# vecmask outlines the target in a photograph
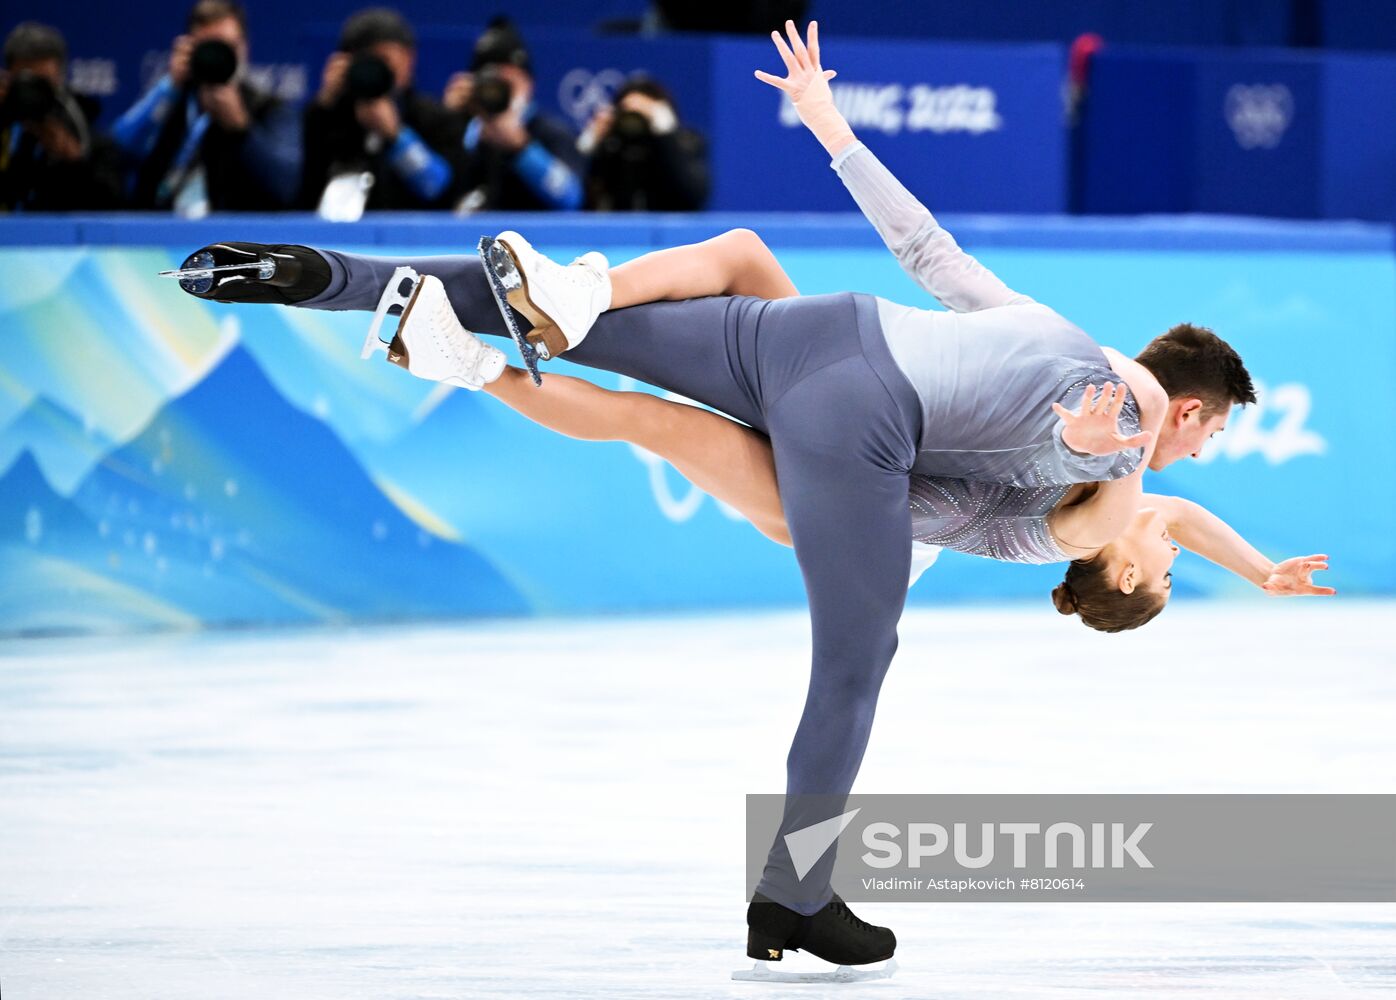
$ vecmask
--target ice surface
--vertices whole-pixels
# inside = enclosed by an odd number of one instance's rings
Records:
[[[96,640],[9,642],[0,658],[0,990],[5,998],[266,998],[804,997],[1033,998],[1396,997],[1396,905],[862,904],[860,914],[897,930],[899,973],[886,983],[813,987],[729,982],[743,957],[742,794],[782,789],[785,750],[804,696],[807,627],[801,614]],[[1391,604],[1279,602],[1175,607],[1138,635],[1098,636],[1046,609],[954,609],[908,615],[857,790],[897,792],[1390,792],[1396,769],[1396,651]]]

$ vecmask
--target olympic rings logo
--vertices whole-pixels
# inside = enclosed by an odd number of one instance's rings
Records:
[[[1278,145],[1293,120],[1294,102],[1290,89],[1285,84],[1253,85],[1235,84],[1226,92],[1224,103],[1224,115],[1240,147],[1247,150],[1256,148],[1273,149]]]
[[[571,70],[563,76],[558,88],[558,105],[573,121],[579,128],[585,126],[599,109],[612,103],[614,95],[627,79],[626,74],[614,68],[607,68],[594,72],[585,68],[579,67]]]

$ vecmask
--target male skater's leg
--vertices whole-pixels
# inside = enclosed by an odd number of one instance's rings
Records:
[[[787,761],[787,814],[758,891],[766,897],[807,915],[829,902],[833,851],[799,879],[783,840],[783,834],[839,814],[856,777],[870,733],[880,686],[897,647],[897,626],[904,604],[909,563],[910,520],[907,471],[916,446],[897,427],[887,426],[851,435],[840,427],[847,415],[837,403],[850,384],[846,369],[862,363],[860,359],[821,370],[784,397],[768,413],[783,507],[806,586],[812,622],[812,668],[806,703]],[[884,392],[868,373],[866,392]]]
[[[920,416],[913,390],[895,368],[878,333],[866,336],[876,310],[850,296],[824,296],[774,303],[738,298],[650,304],[604,314],[567,359],[622,373],[704,402],[771,433],[782,495],[811,605],[813,661],[806,707],[787,761],[789,806],[781,834],[836,815],[857,774],[870,731],[880,685],[894,653],[909,567],[908,473],[914,459]],[[890,932],[828,911],[833,851],[800,878],[780,837],[776,840],[750,917],[757,958],[787,947],[803,947],[838,962],[865,963],[889,956],[896,943]],[[306,305],[328,308],[372,308],[394,267],[404,264],[441,278],[461,324],[480,333],[506,333],[478,259],[467,257],[394,261],[325,253],[340,281]],[[870,341],[882,346],[870,356]],[[895,379],[899,396],[886,383]]]

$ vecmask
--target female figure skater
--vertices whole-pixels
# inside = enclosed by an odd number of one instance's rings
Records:
[[[912,475],[909,501],[912,515],[913,579],[930,564],[940,547],[1005,561],[1028,563],[1069,562],[1066,578],[1053,592],[1054,603],[1063,614],[1076,614],[1089,626],[1109,633],[1137,627],[1155,617],[1168,602],[1175,542],[1244,578],[1273,596],[1332,595],[1335,590],[1312,584],[1312,573],[1328,568],[1325,555],[1313,555],[1272,563],[1206,508],[1181,498],[1144,494],[1141,481],[1147,458],[1131,476],[1109,482],[1031,489],[936,476]],[[482,390],[536,423],[578,440],[627,442],[664,458],[694,485],[740,512],[757,530],[779,544],[790,546],[769,439],[746,426],[714,412],[644,393],[605,390],[585,380],[552,373],[536,388],[524,369],[505,366]],[[729,294],[780,300],[800,293],[764,242],[751,230],[733,230],[703,243],[653,252],[610,269],[612,310],[650,302]]]

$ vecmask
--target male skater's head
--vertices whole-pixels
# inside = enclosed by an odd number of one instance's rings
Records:
[[[1252,380],[1238,354],[1228,344],[1209,329],[1184,322],[1152,340],[1136,358],[1137,362],[1153,374],[1169,397],[1169,404],[1149,468],[1159,470],[1186,456],[1197,457],[1208,438],[1224,429],[1232,406],[1257,402]]]

